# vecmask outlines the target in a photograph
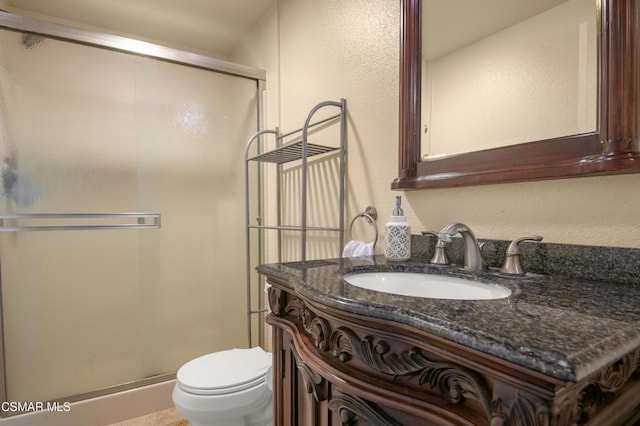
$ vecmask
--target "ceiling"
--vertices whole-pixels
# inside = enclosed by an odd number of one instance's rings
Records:
[[[34,17],[48,17],[48,19],[84,29],[92,29],[113,34],[132,37],[171,47],[179,48],[221,58],[228,58],[249,29],[253,27],[265,13],[278,0],[0,0],[0,6],[13,13]]]
[[[277,0],[0,0],[0,7],[21,15],[41,17],[78,27],[127,36],[220,58],[228,58],[245,35]],[[560,4],[568,0],[459,0],[453,1],[425,0],[423,7],[425,30],[422,35],[425,57],[432,59],[469,44]]]

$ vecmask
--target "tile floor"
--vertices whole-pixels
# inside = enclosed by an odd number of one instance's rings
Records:
[[[135,418],[112,424],[111,426],[189,426],[189,422],[183,419],[173,407],[169,409],[163,410],[140,417]]]

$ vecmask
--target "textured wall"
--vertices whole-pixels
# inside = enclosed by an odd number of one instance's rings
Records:
[[[565,3],[441,57],[423,64],[423,91],[429,92],[430,96],[423,95],[423,123],[429,125],[429,130],[423,137],[423,154],[452,154],[593,131],[596,125],[597,37],[595,5],[591,0],[578,0]]]
[[[299,126],[309,108],[322,99],[346,97],[349,104],[349,148],[347,214],[348,220],[371,203],[380,211],[382,224],[391,210],[395,193],[389,190],[390,183],[397,174],[398,58],[399,4],[398,0],[348,0],[279,0],[234,56],[246,64],[266,68],[268,81],[267,110],[269,124],[290,128]],[[640,175],[590,178],[414,192],[404,194],[409,200],[406,210],[416,233],[424,228],[438,229],[450,221],[464,220],[481,236],[491,238],[510,238],[533,232],[543,235],[547,241],[614,246],[640,247],[640,227],[636,223],[640,202],[637,192],[640,185]]]
[[[348,105],[347,223],[368,205],[376,205],[387,217],[391,212],[395,195],[389,188],[397,169],[398,71],[399,4],[396,0],[377,1],[351,0],[345,1],[279,1],[278,10],[265,20],[278,21],[278,40],[279,62],[257,59],[249,65],[271,64],[278,66],[278,70],[267,69],[267,87],[269,100],[278,99],[277,108],[270,104],[269,117],[280,115],[279,125],[284,132],[301,127],[310,108],[320,101],[346,98]],[[316,162],[310,172],[319,178],[310,184],[310,213],[315,224],[335,223],[337,189],[330,170],[336,166],[332,161]],[[316,239],[311,256],[317,257],[335,256],[334,242],[327,235]],[[263,43],[267,24],[258,26],[241,50],[249,52],[252,43]],[[297,198],[292,190],[286,209],[291,217],[295,216]],[[373,239],[371,229],[355,227],[357,239]],[[253,51],[249,54],[238,52],[238,58],[249,58],[257,53]],[[278,76],[279,92],[274,91],[273,75]],[[288,172],[293,176],[297,171],[293,169]]]
[[[279,0],[279,12],[271,18],[279,21],[279,93],[269,93],[279,98],[279,109],[283,128],[297,126],[313,103],[326,98],[346,97],[349,103],[348,220],[371,203],[378,208],[381,217],[378,222],[381,228],[391,211],[394,197],[397,193],[390,190],[390,184],[397,172],[398,60],[399,4],[396,0],[365,1],[303,0]],[[543,235],[548,242],[633,247],[640,247],[640,226],[636,223],[640,205],[640,175],[618,176],[575,179],[399,193],[408,200],[406,208],[416,234],[423,229],[439,229],[451,221],[465,221],[480,237],[508,239],[531,233]]]

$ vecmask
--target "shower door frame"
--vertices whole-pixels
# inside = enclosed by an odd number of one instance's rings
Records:
[[[72,27],[34,18],[24,17],[0,11],[0,29],[18,32],[26,32],[62,41],[144,57],[247,79],[255,81],[256,85],[257,115],[257,128],[259,132],[265,128],[264,97],[266,86],[266,70],[259,69],[207,56],[130,38],[103,33],[79,30]],[[95,390],[54,400],[50,402],[75,402],[175,379],[177,373],[173,372]],[[0,353],[0,402],[7,401],[8,391],[6,383],[6,375],[3,315],[2,280],[0,274],[0,339],[2,346]],[[261,239],[258,243],[259,260],[263,257]],[[2,410],[0,417],[9,417],[15,415]],[[260,215],[263,208],[261,204],[257,206]],[[259,185],[258,190],[259,195],[262,190]]]

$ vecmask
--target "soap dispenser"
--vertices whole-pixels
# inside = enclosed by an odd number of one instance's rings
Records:
[[[384,252],[386,259],[394,261],[400,261],[409,259],[411,250],[411,234],[410,225],[401,207],[401,196],[396,196],[396,204],[391,217],[385,225],[385,245]]]

